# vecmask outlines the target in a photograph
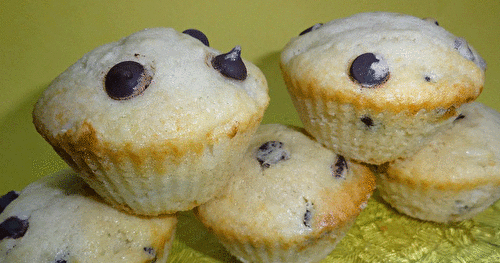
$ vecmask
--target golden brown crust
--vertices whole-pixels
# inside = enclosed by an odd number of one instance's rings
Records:
[[[256,113],[246,122],[233,121],[217,127],[209,132],[199,141],[195,141],[196,137],[163,141],[157,140],[146,145],[142,144],[137,145],[132,142],[124,142],[118,145],[100,140],[100,135],[89,122],[84,122],[77,131],[69,130],[64,133],[53,135],[35,115],[33,120],[37,130],[62,158],[72,168],[111,205],[117,209],[132,214],[154,215],[174,213],[181,210],[189,210],[207,201],[221,190],[224,182],[229,178],[229,171],[235,166],[251,136],[257,128],[262,118],[262,113]],[[216,168],[200,174],[201,166],[208,162]],[[149,198],[158,199],[162,196],[161,200],[149,202]],[[188,167],[194,171],[187,172],[185,168],[176,167]],[[139,199],[146,203],[135,202]],[[185,198],[178,197],[185,194]],[[156,196],[146,197],[151,194]],[[197,185],[191,185],[192,181]],[[186,187],[192,187],[189,191]]]
[[[351,168],[361,175],[354,177],[353,181],[346,183],[342,189],[335,193],[335,198],[330,198],[332,194],[328,192],[328,189],[323,189],[324,192],[319,195],[324,199],[320,202],[324,202],[328,208],[328,212],[317,215],[321,218],[318,222],[319,228],[316,229],[320,232],[327,232],[339,227],[343,224],[351,222],[361,213],[363,207],[375,189],[376,185],[376,179],[372,171],[367,166],[350,161]],[[342,203],[338,201],[342,199]]]
[[[453,180],[443,181],[435,181],[431,176],[423,178],[422,176],[414,176],[420,174],[420,171],[416,171],[408,170],[404,167],[401,169],[390,165],[384,173],[385,180],[405,185],[413,189],[419,189],[423,191],[433,189],[450,191],[461,192],[461,191],[474,190],[480,186],[489,185],[500,187],[500,181],[493,176],[487,177],[476,178],[473,180],[451,181]]]
[[[158,140],[154,141],[147,145],[135,145],[131,142],[125,142],[120,145],[113,145],[109,142],[101,141],[98,133],[91,123],[84,121],[77,131],[69,130],[53,137],[36,115],[33,116],[33,121],[37,130],[54,148],[59,155],[73,168],[80,171],[84,171],[89,176],[95,173],[87,163],[99,163],[104,159],[110,159],[113,163],[118,164],[131,161],[135,167],[141,167],[146,159],[154,160],[154,169],[156,173],[161,174],[165,173],[165,166],[164,165],[167,160],[171,164],[179,164],[187,155],[194,156],[201,156],[207,147],[217,143],[219,136],[226,137],[230,139],[234,138],[238,134],[242,134],[254,130],[257,125],[261,122],[263,116],[260,112],[255,114],[245,123],[239,122],[229,123],[221,126],[228,126],[228,130],[213,130],[208,132],[203,138],[198,141],[194,138],[171,139],[162,141]],[[226,132],[225,135],[217,134],[221,132]],[[145,174],[140,176],[149,176]]]
[[[197,207],[193,210],[196,216],[209,230],[229,244],[234,242],[241,243],[248,243],[256,247],[273,247],[278,242],[281,249],[287,250],[293,248],[299,251],[306,249],[309,246],[324,239],[325,235],[341,238],[349,228],[363,209],[374,190],[376,186],[376,179],[374,174],[369,168],[364,165],[350,161],[349,163],[351,168],[357,175],[345,183],[343,187],[334,192],[329,189],[324,188],[318,195],[322,198],[316,201],[317,205],[321,204],[320,213],[317,213],[312,221],[317,223],[311,227],[315,230],[306,236],[297,235],[286,240],[283,239],[275,240],[264,238],[240,231],[235,232],[231,230],[232,222],[223,217],[219,217],[217,224],[204,217],[202,214],[207,212],[200,212],[204,207]],[[268,236],[276,238],[278,234]],[[230,198],[227,195],[223,198]]]
[[[407,99],[409,103],[398,102],[393,100],[385,100],[380,98],[380,96],[367,96],[365,92],[360,92],[362,88],[352,83],[339,83],[336,85],[344,85],[351,86],[350,92],[346,92],[350,89],[340,89],[333,87],[328,87],[323,85],[322,76],[303,74],[292,78],[289,71],[281,64],[283,76],[289,90],[294,96],[302,100],[310,99],[315,100],[320,100],[327,104],[330,100],[338,103],[349,104],[358,110],[369,110],[377,112],[405,113],[409,115],[414,115],[423,110],[429,111],[442,110],[448,110],[449,113],[442,117],[454,116],[456,108],[463,104],[473,101],[481,94],[484,86],[477,87],[475,83],[465,79],[459,84],[456,83],[449,86],[444,84],[435,87],[435,90],[454,90],[454,92],[442,97],[441,99],[432,98],[419,102],[415,100]],[[478,78],[484,79],[484,75],[477,69]],[[387,83],[375,88],[382,91]],[[387,92],[377,92],[377,90],[371,90],[370,93],[374,94]]]

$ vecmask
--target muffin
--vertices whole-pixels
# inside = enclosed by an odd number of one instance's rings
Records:
[[[399,159],[392,163],[385,166],[378,181],[378,188],[383,199],[400,212],[419,219],[440,222],[462,221],[473,217],[487,208],[500,198],[500,113],[478,102],[474,102],[464,105],[460,108],[461,114],[455,120],[452,128],[436,136],[423,148],[413,156],[405,159]]]
[[[424,19],[396,13],[375,12],[363,13],[313,26],[290,40],[281,53],[281,68],[286,85],[306,130],[324,145],[345,157],[376,165],[411,155],[439,131],[449,128],[458,114],[457,110],[462,104],[473,101],[478,97],[483,88],[486,63],[465,39],[454,36],[431,19]]]
[[[158,262],[166,262],[174,237],[177,220],[175,215],[168,215],[157,217],[143,217],[131,215],[115,209],[107,204],[78,176],[72,170],[64,170],[52,176],[45,177],[29,185],[21,192],[11,191],[2,198],[2,205],[5,209],[0,214],[0,262],[81,262],[128,262],[133,263]]]
[[[236,164],[240,161],[252,135],[260,123],[269,101],[267,82],[262,72],[253,64],[241,58],[241,47],[237,46],[228,53],[222,53],[209,47],[206,36],[198,30],[187,30],[182,33],[170,28],[154,28],[140,31],[113,43],[103,45],[86,54],[55,79],[44,92],[34,107],[33,121],[37,130],[66,162],[100,195],[117,208],[133,213],[144,215],[156,215],[188,210],[209,200],[226,184]]]
[[[229,184],[220,195],[195,209],[196,216],[220,241],[227,250],[243,262],[318,262],[332,252],[336,245],[344,236],[366,204],[375,187],[375,176],[366,166],[353,162],[325,148],[298,129],[278,124],[266,124],[259,128],[252,141],[238,170],[231,179]]]

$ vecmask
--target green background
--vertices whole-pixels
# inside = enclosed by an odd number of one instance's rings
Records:
[[[279,53],[288,40],[315,23],[328,21],[361,12],[376,11],[388,11],[404,13],[420,17],[433,17],[445,28],[454,34],[465,38],[483,57],[488,63],[484,90],[478,100],[500,111],[500,65],[500,0],[442,0],[403,1],[399,0],[319,1],[204,1],[200,0],[168,1],[143,0],[139,1],[24,1],[2,0],[0,7],[0,195],[12,189],[20,190],[33,181],[67,167],[44,140],[36,132],[31,122],[31,110],[39,95],[53,79],[87,52],[103,44],[114,41],[144,28],[159,27],[172,27],[180,31],[190,28],[200,29],[209,37],[211,47],[227,52],[236,45],[243,46],[242,56],[260,67],[269,82],[271,101],[263,122],[301,125],[286,90],[279,68]],[[473,220],[454,225],[441,225],[422,222],[398,215],[375,195],[348,235],[326,262],[463,262],[479,260],[485,262],[500,261],[500,202]],[[213,237],[195,220],[190,212],[182,212],[180,216],[179,226],[170,262],[217,262],[234,261]],[[420,240],[416,246],[412,240]]]
[[[445,28],[456,35],[464,37],[488,61],[485,88],[478,100],[500,111],[500,64],[500,1],[496,0],[467,1],[459,0],[438,1],[434,0],[408,1],[395,0],[369,1],[271,1],[265,0],[243,1],[203,1],[199,0],[169,1],[93,1],[23,1],[5,0],[0,3],[0,194],[12,189],[19,190],[37,178],[58,171],[66,166],[43,139],[36,132],[31,122],[31,111],[34,103],[42,91],[53,79],[87,52],[102,44],[114,41],[144,28],[157,27],[172,27],[180,31],[189,28],[201,29],[208,37],[212,47],[222,51],[228,51],[237,44],[242,46],[242,56],[260,67],[265,74],[269,84],[271,101],[263,123],[279,123],[301,125],[286,90],[278,65],[280,51],[289,40],[306,28],[318,22],[325,22],[360,12],[377,11],[399,12],[421,17],[433,17]]]

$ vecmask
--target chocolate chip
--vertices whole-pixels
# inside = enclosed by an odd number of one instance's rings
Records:
[[[382,84],[388,80],[389,74],[389,67],[386,61],[382,57],[381,55],[377,55],[373,53],[364,53],[356,58],[352,63],[350,69],[350,75],[353,80],[359,83],[362,87],[366,87],[371,88]]]
[[[59,252],[58,255],[56,255],[54,262],[55,263],[67,263],[69,259],[69,252],[65,251],[63,252]]]
[[[151,247],[145,247],[143,248],[146,253],[152,258],[153,258],[152,263],[157,261],[157,255],[155,249]]]
[[[429,18],[426,18],[422,19],[428,22],[432,23],[438,26],[439,26],[439,24],[437,20],[433,18],[427,17]]]
[[[105,78],[105,89],[109,97],[116,100],[127,100],[143,93],[150,83],[152,78],[146,71],[143,65],[134,61],[123,61],[112,67],[108,72]]]
[[[431,82],[431,77],[427,76],[424,77],[424,78],[426,82]]]
[[[471,61],[475,61],[475,57],[467,42],[464,38],[456,38],[454,42],[454,48],[465,58]]]
[[[371,127],[374,126],[374,122],[373,121],[370,117],[366,116],[364,116],[360,119],[367,127]]]
[[[455,203],[455,210],[457,215],[470,212],[472,209],[476,208],[476,207],[475,203],[468,203],[465,201],[460,200],[456,200]]]
[[[306,227],[311,228],[310,219],[311,221],[312,215],[312,214],[310,210],[306,210],[305,215],[304,213],[304,218],[303,222]]]
[[[28,220],[22,220],[17,217],[10,217],[3,221],[0,225],[0,240],[3,240],[5,238],[11,238],[16,239],[24,236],[29,226]]]
[[[14,200],[19,196],[18,192],[14,191],[11,191],[1,197],[0,198],[0,213],[2,213],[7,206]]]
[[[332,175],[336,178],[344,178],[345,180],[345,172],[347,171],[348,167],[347,163],[344,157],[340,155],[337,155],[336,163],[331,166],[332,171]]]
[[[229,78],[232,78],[238,80],[245,80],[247,76],[247,70],[245,65],[241,57],[241,46],[237,46],[230,51],[230,52],[216,56],[211,62],[214,69],[218,70],[221,74]]]
[[[287,150],[283,148],[284,144],[278,141],[268,141],[259,147],[256,154],[256,158],[260,164],[264,168],[268,168],[272,165],[284,160],[288,160],[290,158],[290,154]]]
[[[461,114],[460,114],[455,118],[454,122],[458,121],[465,118],[465,115]]]
[[[186,29],[188,30],[184,30],[182,33],[192,36],[192,37],[197,39],[204,44],[204,45],[209,46],[209,41],[205,34],[202,32],[196,29]]]
[[[312,213],[313,207],[313,203],[309,201],[304,198],[304,199],[306,202],[306,212],[304,213],[303,222],[303,223],[306,227],[311,228],[312,224],[311,225],[311,220],[313,216]]]
[[[323,23],[318,23],[306,29],[299,34],[299,36],[306,34],[317,29],[323,25]]]

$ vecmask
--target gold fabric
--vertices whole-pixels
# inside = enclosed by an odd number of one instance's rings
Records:
[[[446,224],[441,224],[414,219],[398,213],[388,205],[375,193],[364,210],[346,236],[337,246],[333,252],[320,263],[403,263],[422,262],[427,263],[470,262],[489,263],[500,262],[500,201],[472,219],[458,223]],[[181,212],[179,216],[179,223],[169,262],[187,263],[196,262],[239,262],[227,252],[212,234],[208,232],[197,220],[192,212]]]

